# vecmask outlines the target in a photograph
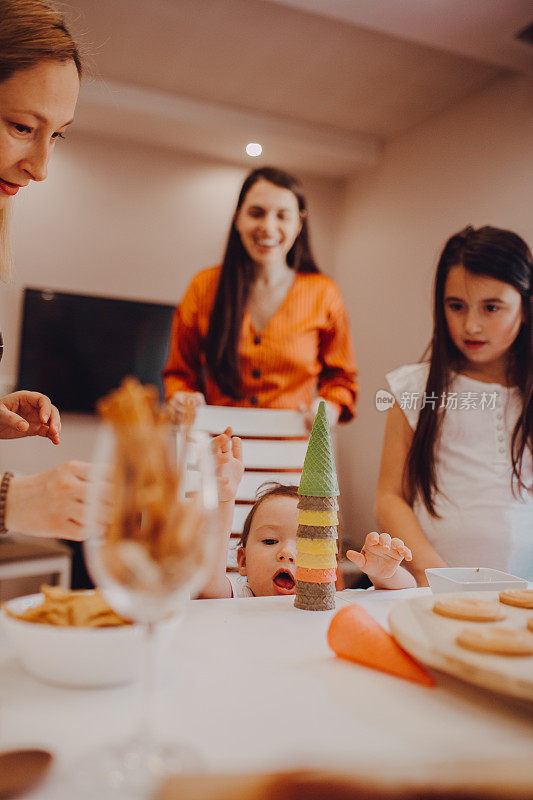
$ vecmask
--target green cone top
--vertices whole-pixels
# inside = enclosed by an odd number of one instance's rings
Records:
[[[298,491],[299,494],[317,497],[331,497],[338,496],[339,492],[329,425],[326,412],[325,402],[321,401],[317,411],[309,441]]]

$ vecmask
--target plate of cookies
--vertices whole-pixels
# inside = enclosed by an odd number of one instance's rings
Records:
[[[533,701],[533,589],[519,587],[498,592],[492,591],[442,594],[437,596],[426,595],[398,603],[389,614],[390,629],[398,643],[415,658],[430,666],[482,687],[507,695]]]

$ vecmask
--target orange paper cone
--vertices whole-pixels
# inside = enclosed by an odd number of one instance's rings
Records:
[[[340,608],[331,621],[328,632],[328,643],[337,656],[428,686],[434,686],[434,679],[398,645],[391,635],[380,626],[364,608],[356,604]]]

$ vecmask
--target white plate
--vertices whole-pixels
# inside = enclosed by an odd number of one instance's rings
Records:
[[[525,629],[528,619],[533,616],[533,610],[503,605],[507,616],[499,622],[479,623],[447,618],[433,612],[434,597],[429,595],[398,602],[389,614],[388,620],[392,634],[401,646],[415,658],[430,666],[469,682],[496,692],[533,701],[533,656],[506,656],[470,651],[457,645],[455,640],[460,631],[466,627],[494,625],[513,628]],[[485,600],[498,601],[498,592],[479,592],[471,596]]]
[[[432,593],[453,592],[488,591],[500,591],[510,588],[526,588],[527,580],[498,570],[487,568],[462,567],[460,568],[444,568],[426,569],[425,571]]]
[[[0,612],[0,620],[15,650],[17,656],[27,671],[35,677],[46,682],[66,686],[90,688],[117,685],[131,682],[139,677],[144,645],[144,629],[138,624],[103,628],[67,627],[28,622],[9,616],[3,608]],[[175,616],[158,624],[155,631],[157,659],[162,658],[180,622],[180,616]],[[44,597],[41,593],[13,599],[4,603],[9,610],[18,614],[29,608],[40,604]]]

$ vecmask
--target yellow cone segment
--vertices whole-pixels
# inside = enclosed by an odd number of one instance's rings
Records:
[[[316,540],[306,539],[298,536],[296,545],[298,553],[321,554],[337,554],[338,549],[336,540],[314,539]]]
[[[335,568],[337,564],[336,554],[318,554],[298,553],[297,564],[299,566],[308,569],[326,569]]]
[[[298,518],[297,520],[298,524],[310,526],[320,526],[324,527],[329,526],[334,526],[338,524],[338,516],[336,511],[318,511],[300,510],[298,514]]]

